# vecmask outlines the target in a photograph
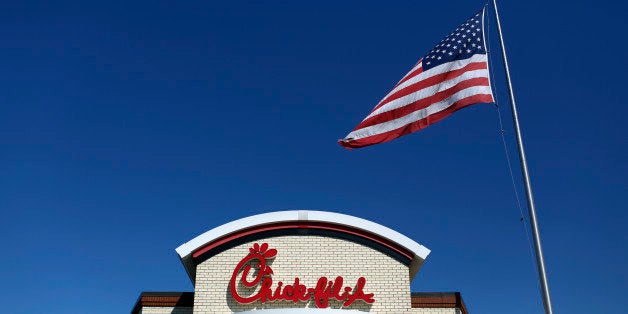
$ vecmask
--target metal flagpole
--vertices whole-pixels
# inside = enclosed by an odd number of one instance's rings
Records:
[[[540,234],[538,226],[536,213],[528,170],[522,139],[516,106],[511,80],[509,68],[502,33],[496,0],[493,1],[502,53],[508,86],[509,96],[517,143],[527,199],[528,210],[531,222],[531,226],[536,255],[539,278],[544,306],[546,314],[553,314],[543,254],[540,238]]]

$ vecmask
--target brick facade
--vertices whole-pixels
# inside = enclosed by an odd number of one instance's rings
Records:
[[[180,246],[177,251],[186,270],[195,287],[195,292],[143,292],[131,313],[167,313],[171,314],[236,313],[264,310],[277,310],[282,313],[289,313],[298,309],[300,313],[319,309],[314,297],[299,302],[280,300],[262,302],[257,298],[242,301],[255,301],[247,304],[237,302],[232,293],[231,279],[242,258],[262,255],[249,255],[251,249],[259,254],[267,253],[265,260],[272,269],[272,275],[263,280],[273,279],[266,291],[275,295],[298,278],[305,298],[309,295],[303,287],[315,288],[320,278],[324,277],[331,282],[340,276],[343,280],[341,289],[350,288],[351,294],[360,291],[358,281],[363,282],[362,292],[373,297],[364,296],[347,306],[331,297],[321,299],[330,301],[326,307],[334,312],[402,313],[431,314],[469,314],[458,292],[410,293],[410,282],[429,253],[428,249],[390,229],[359,218],[333,213],[310,211],[285,211],[252,216],[217,227]],[[262,282],[251,283],[252,287],[248,288],[241,282],[244,266],[236,273],[234,281],[236,294],[244,298],[257,295]],[[251,270],[246,281],[257,278],[259,261],[256,259],[248,262]],[[261,249],[262,242],[269,244]],[[326,281],[320,284],[325,287]]]
[[[148,306],[141,309],[140,314],[192,314],[193,312],[192,307],[148,307]]]
[[[354,285],[360,277],[366,277],[365,293],[374,293],[375,303],[371,304],[358,300],[348,308],[379,313],[402,313],[411,308],[410,297],[409,271],[407,266],[384,254],[366,246],[345,240],[321,236],[304,236],[280,236],[246,243],[232,248],[208,259],[198,265],[196,271],[196,286],[194,308],[194,313],[224,313],[239,312],[262,308],[317,307],[313,301],[293,303],[286,301],[246,304],[239,304],[230,296],[229,281],[236,265],[249,251],[255,242],[267,242],[271,248],[276,248],[278,252],[271,265],[274,272],[273,279],[274,283],[281,281],[287,284],[292,283],[295,277],[299,277],[302,283],[309,287],[313,287],[321,276],[334,279],[337,275],[344,277],[345,285]],[[330,303],[330,307],[341,308],[341,303]]]
[[[454,308],[412,308],[409,312],[409,313],[420,314],[463,314],[463,313],[460,309]]]

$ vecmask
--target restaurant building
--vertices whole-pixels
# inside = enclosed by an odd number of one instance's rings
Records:
[[[195,292],[142,292],[131,313],[256,313],[265,314],[298,313],[400,313],[467,314],[464,303],[459,292],[410,292],[410,284],[431,251],[407,237],[391,229],[367,220],[347,215],[321,211],[300,210],[267,213],[244,218],[213,228],[175,249],[194,287]]]

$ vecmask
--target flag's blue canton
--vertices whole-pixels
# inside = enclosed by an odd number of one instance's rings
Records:
[[[462,24],[446,37],[429,52],[423,58],[423,62],[422,66],[424,70],[427,70],[441,64],[461,59],[466,59],[475,54],[486,54],[483,37],[482,28],[482,23],[483,11],[480,11],[472,17]]]

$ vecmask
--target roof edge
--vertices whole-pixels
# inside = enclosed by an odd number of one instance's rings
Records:
[[[377,235],[394,243],[414,254],[414,258],[418,258],[424,261],[430,253],[429,249],[400,233],[387,227],[368,220],[344,214],[323,211],[305,210],[290,210],[265,213],[242,218],[219,226],[207,231],[176,248],[176,251],[180,258],[192,282],[194,282],[193,274],[196,272],[190,267],[194,267],[192,260],[192,254],[203,247],[212,242],[239,231],[265,225],[286,222],[320,222],[341,225],[357,229]]]

